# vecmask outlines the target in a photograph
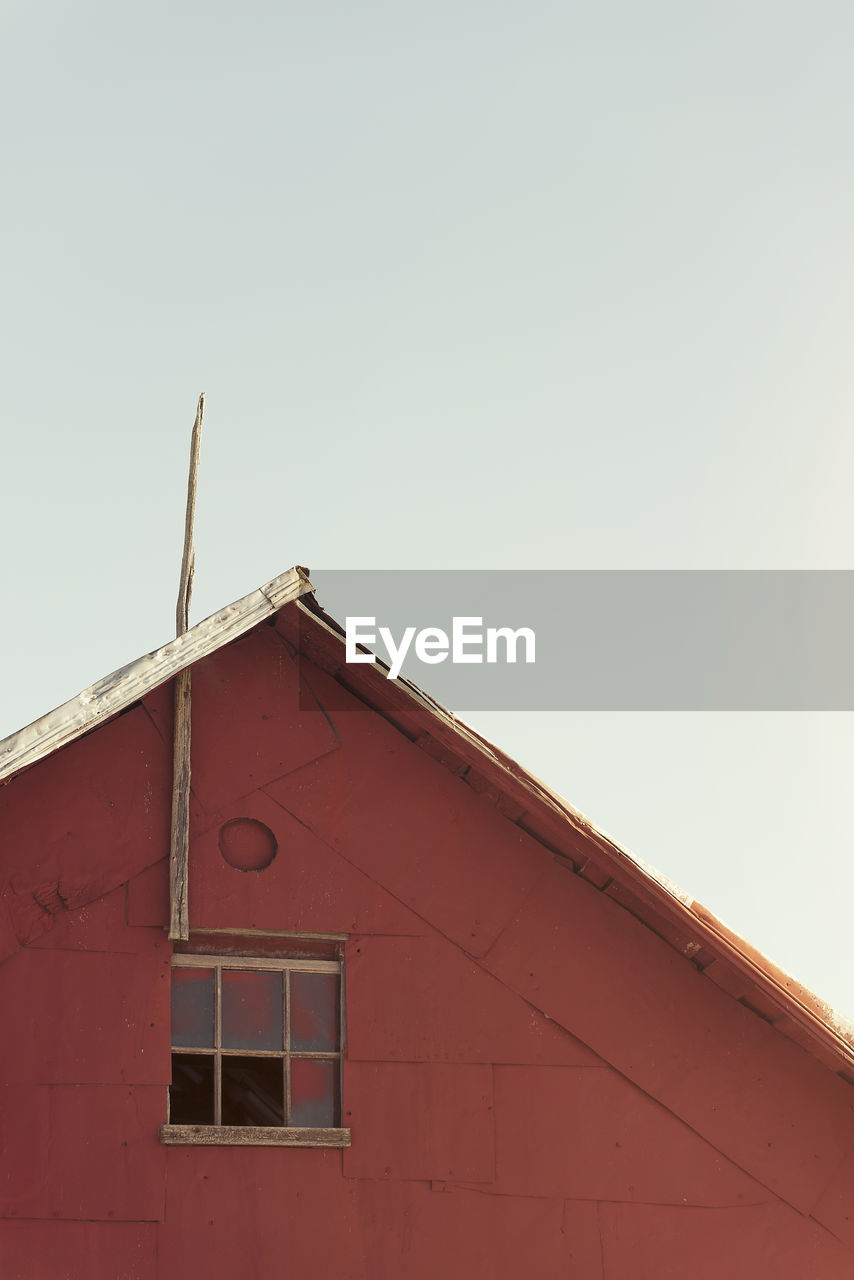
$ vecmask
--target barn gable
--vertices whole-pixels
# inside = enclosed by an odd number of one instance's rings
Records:
[[[192,936],[339,938],[346,977],[346,1036],[341,1121],[353,1134],[344,1150],[163,1145],[159,1139],[170,1076],[168,894],[171,698],[155,681],[122,713],[72,740],[0,787],[0,820],[4,834],[0,984],[11,1046],[2,1063],[0,1254],[4,1276],[54,1275],[52,1258],[82,1259],[70,1275],[171,1277],[189,1273],[275,1275],[284,1256],[307,1274],[573,1276],[618,1280],[647,1275],[850,1276],[854,1249],[854,1098],[848,1042],[813,1001],[619,850],[537,783],[413,689],[344,664],[341,636],[309,600],[272,609],[267,620],[195,660],[193,780],[189,897]],[[240,866],[267,832],[274,855],[260,871]]]

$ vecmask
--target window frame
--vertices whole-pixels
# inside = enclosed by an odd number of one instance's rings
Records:
[[[167,1121],[160,1128],[160,1141],[168,1145],[261,1145],[319,1147],[345,1147],[351,1144],[351,1130],[344,1127],[313,1128],[282,1126],[223,1125],[221,1121],[222,1103],[222,1057],[268,1058],[282,1061],[285,1074],[285,1118],[291,1113],[290,1064],[293,1059],[338,1061],[338,1100],[342,1109],[342,1072],[345,1038],[344,970],[342,960],[267,954],[239,955],[230,950],[226,952],[173,952],[169,974],[177,968],[214,970],[214,1009],[213,1048],[172,1046],[170,1021],[170,1065],[173,1055],[184,1052],[214,1059],[214,1124],[173,1124],[169,1114],[170,1094],[167,1088]],[[290,981],[283,980],[283,1048],[279,1050],[223,1048],[221,1022],[222,974],[224,970],[256,970],[289,974],[293,971],[304,973],[334,973],[339,975],[339,1010],[338,1049],[333,1051],[291,1050]]]

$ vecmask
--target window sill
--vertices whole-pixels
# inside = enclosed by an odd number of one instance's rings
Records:
[[[349,1128],[288,1128],[251,1126],[185,1125],[163,1124],[160,1130],[160,1141],[167,1145],[262,1145],[302,1147],[348,1147],[351,1143],[351,1132]]]

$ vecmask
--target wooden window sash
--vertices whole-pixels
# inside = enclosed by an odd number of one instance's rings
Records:
[[[221,968],[249,970],[255,969],[282,972],[289,971],[331,973],[342,973],[341,962],[328,960],[248,956],[215,956],[190,953],[175,953],[172,958],[172,967],[207,968]]]
[[[223,1057],[284,1058],[288,1056],[298,1059],[334,1060],[341,1058],[341,1053],[337,1051],[285,1050],[272,1050],[233,1048],[199,1047],[175,1045],[171,1048],[173,1053],[187,1055],[211,1056],[218,1054]]]
[[[214,1034],[215,1050],[214,1073],[214,1121],[216,1126],[221,1126],[222,1120],[222,1064],[221,1041],[221,1003],[222,971],[221,966],[217,965],[215,971],[215,997]]]
[[[290,1028],[291,998],[290,988],[291,970],[286,970],[283,975],[283,999],[284,1003],[283,1014],[283,1022],[285,1057],[284,1069],[285,1109],[285,1116],[286,1126],[290,1127],[292,1116],[291,1081],[291,1032]],[[340,1067],[339,1069],[339,1094],[340,1092]],[[340,1000],[340,977],[339,979],[339,1002]]]
[[[341,1146],[350,1145],[350,1130],[341,1128],[310,1129],[292,1128],[291,1059],[338,1061],[338,1104],[343,1109],[341,1069],[345,1026],[343,968],[340,961],[276,957],[213,956],[209,954],[177,953],[172,956],[172,967],[214,970],[214,1046],[210,1048],[173,1045],[170,1053],[194,1054],[214,1058],[214,1125],[172,1125],[170,1120],[161,1127],[161,1141],[171,1145],[197,1144],[216,1145],[216,1139],[209,1135],[219,1133],[224,1135],[219,1145],[246,1145]],[[283,1050],[222,1048],[222,969],[237,970],[251,969],[281,972],[283,977]],[[285,1126],[222,1126],[222,1061],[223,1057],[283,1059]],[[339,977],[339,1049],[335,1051],[292,1050],[290,1021],[291,1003],[290,978],[292,972],[336,973]],[[269,1135],[294,1135],[291,1140]],[[307,1140],[309,1135],[317,1135],[317,1142]],[[240,1137],[242,1131],[251,1136]]]

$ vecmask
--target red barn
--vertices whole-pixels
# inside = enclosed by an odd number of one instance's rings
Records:
[[[342,631],[319,610],[301,573],[292,571],[0,744],[3,897],[0,942],[4,1048],[0,1061],[0,1275],[5,1280],[156,1280],[335,1276],[341,1280],[465,1278],[616,1280],[842,1280],[854,1276],[854,1051],[845,1030],[815,998],[612,843],[537,781],[405,682],[389,682],[377,667],[345,665]],[[172,782],[172,677],[190,665],[194,676],[188,941],[169,941],[169,855]]]

